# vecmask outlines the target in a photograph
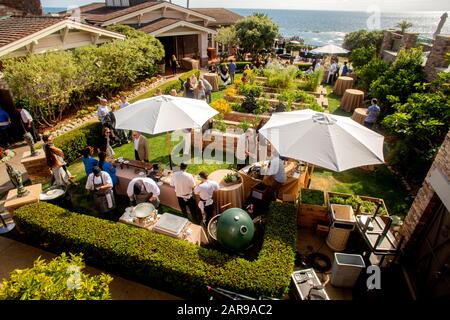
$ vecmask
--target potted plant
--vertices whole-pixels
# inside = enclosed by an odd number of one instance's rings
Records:
[[[232,172],[231,172],[226,175],[225,176],[223,180],[225,184],[226,185],[230,185],[234,184],[239,183],[241,182],[241,178],[238,172],[234,171]]]
[[[312,189],[300,189],[299,199],[298,226],[310,228],[315,227],[319,222],[328,223],[328,207],[326,199],[326,195],[324,191],[320,190]]]

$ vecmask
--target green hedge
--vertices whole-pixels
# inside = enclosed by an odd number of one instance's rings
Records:
[[[53,142],[57,147],[61,148],[64,153],[66,162],[70,163],[81,157],[81,154],[84,149],[89,146],[94,146],[98,147],[98,140],[101,135],[101,124],[98,122],[93,122],[84,125],[60,136],[55,138]]]
[[[296,209],[293,204],[273,203],[267,216],[263,245],[256,260],[250,261],[214,250],[199,247],[186,241],[176,239],[124,224],[104,220],[71,212],[44,202],[40,202],[23,207],[15,211],[15,221],[19,228],[33,241],[40,241],[56,251],[83,252],[87,263],[137,280],[178,295],[191,298],[205,298],[207,294],[206,285],[217,286],[254,296],[262,295],[280,297],[289,290],[290,276],[293,271],[296,248]]]
[[[312,63],[302,63],[297,65],[299,69],[299,70],[303,71],[307,71],[312,65]]]
[[[252,66],[252,62],[235,62],[236,66],[236,73],[241,73],[243,72],[246,65]],[[220,64],[220,66],[225,65],[229,65],[228,61],[227,63],[224,63]]]

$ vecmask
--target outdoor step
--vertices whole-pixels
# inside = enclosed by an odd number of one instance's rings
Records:
[[[239,126],[240,122],[228,120],[223,120],[223,121],[226,125]]]

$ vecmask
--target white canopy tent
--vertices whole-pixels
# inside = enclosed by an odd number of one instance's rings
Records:
[[[335,45],[333,44],[330,44],[311,50],[310,53],[317,54],[325,54],[329,55],[342,54],[346,54],[350,52],[350,51],[343,48]]]
[[[264,137],[268,139],[281,156],[287,157],[303,161],[338,172],[361,166],[380,164],[384,163],[383,148],[384,137],[347,117],[331,115],[307,109],[290,112],[274,113],[270,119],[259,131]]]
[[[116,129],[124,129],[137,131],[150,134],[156,134],[183,129],[200,128],[211,118],[219,113],[205,102],[205,101],[187,98],[162,95],[138,101],[113,113],[116,118]],[[169,158],[171,162],[170,149],[170,140],[168,134]]]

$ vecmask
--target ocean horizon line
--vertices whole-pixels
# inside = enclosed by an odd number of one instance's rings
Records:
[[[365,13],[369,13],[366,11],[359,10],[337,9],[330,10],[326,9],[304,9],[288,8],[284,9],[266,8],[250,8],[244,7],[234,8],[222,7],[230,10],[260,10],[283,11],[300,11],[323,12],[350,12]],[[385,11],[381,10],[382,13],[394,13],[398,14],[403,13],[412,13],[410,14],[417,13],[439,13],[450,12],[450,10],[433,10],[411,11]],[[64,9],[69,7],[52,7],[46,6],[42,9]],[[217,8],[217,6],[207,7],[209,6],[204,6],[200,7],[190,7],[190,9],[203,8]]]

